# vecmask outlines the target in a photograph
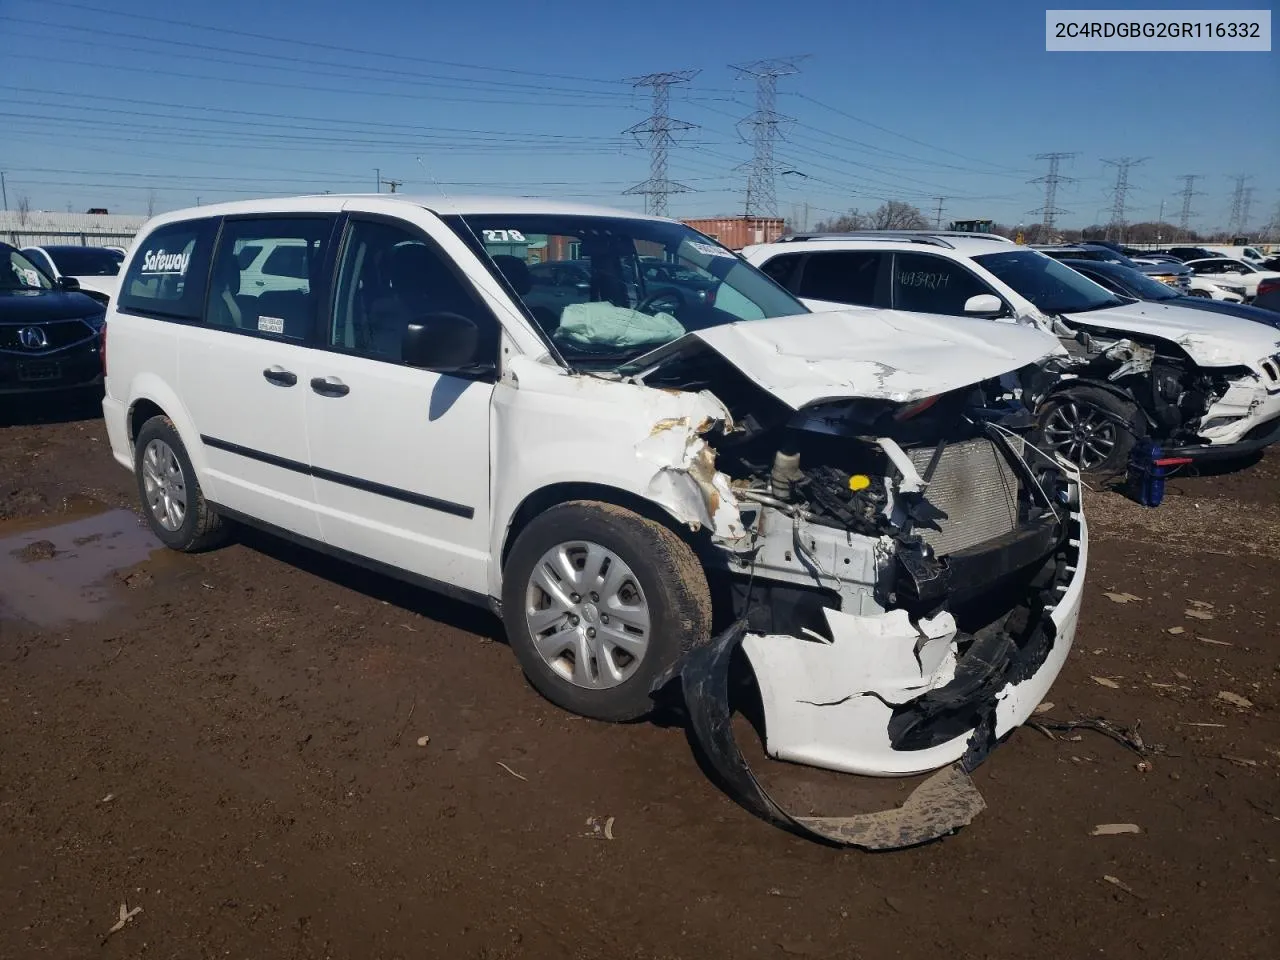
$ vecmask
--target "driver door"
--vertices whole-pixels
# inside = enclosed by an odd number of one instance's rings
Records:
[[[401,347],[405,327],[434,312],[460,313],[480,326],[487,359],[497,360],[498,324],[438,245],[416,226],[380,217],[353,215],[346,225],[326,329],[306,386],[307,427],[321,532],[328,545],[470,592],[487,592],[489,555],[490,419],[493,377],[456,377],[410,366],[402,362]]]

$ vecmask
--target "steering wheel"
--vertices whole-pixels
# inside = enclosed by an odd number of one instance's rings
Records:
[[[685,305],[685,299],[679,291],[672,289],[667,289],[650,294],[641,300],[635,308],[638,312],[649,313],[654,313],[656,304],[667,303],[671,304],[670,309],[661,312],[670,313],[681,308]]]

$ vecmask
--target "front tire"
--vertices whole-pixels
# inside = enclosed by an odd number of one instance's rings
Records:
[[[166,547],[183,552],[197,552],[219,544],[224,536],[221,518],[205,499],[189,457],[174,425],[168,417],[158,415],[146,421],[138,432],[135,444],[135,473],[144,514],[153,533]]]
[[[605,721],[630,721],[646,716],[654,708],[650,690],[656,680],[711,629],[711,600],[704,569],[691,548],[668,528],[626,509],[597,501],[571,501],[543,511],[519,534],[504,568],[503,617],[509,642],[531,684],[548,700],[577,714]]]
[[[1126,470],[1130,452],[1143,430],[1137,405],[1100,388],[1083,385],[1066,389],[1048,398],[1040,408],[1037,445],[1048,452],[1056,453],[1074,464],[1082,473],[1100,476],[1113,476]]]

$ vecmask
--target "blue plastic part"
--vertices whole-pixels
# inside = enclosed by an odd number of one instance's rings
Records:
[[[1127,479],[1128,491],[1132,499],[1144,506],[1151,508],[1158,507],[1163,501],[1168,468],[1158,462],[1163,458],[1163,452],[1159,444],[1151,440],[1141,439],[1135,444],[1130,454]]]

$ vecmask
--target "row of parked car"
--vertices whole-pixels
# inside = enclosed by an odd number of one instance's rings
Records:
[[[1080,272],[1126,270],[1145,285],[1148,274],[1098,260],[1068,262],[995,236],[905,232],[796,237],[736,253],[677,221],[534,199],[328,196],[206,206],[153,218],[126,257],[97,344],[105,369],[104,421],[114,458],[135,475],[143,510],[157,538],[177,550],[209,549],[239,521],[494,610],[531,684],[559,706],[601,720],[637,719],[674,688],[682,691],[690,725],[721,780],[747,808],[799,832],[871,847],[918,843],[958,827],[982,807],[966,774],[1039,704],[1064,663],[1076,631],[1089,549],[1080,470],[1118,468],[1139,440],[1188,458],[1242,454],[1280,437],[1280,329],[1271,322],[1204,309],[1217,302],[1124,294]],[[894,776],[934,771],[927,803],[907,804],[894,828],[787,813],[752,774],[733,737],[730,665],[743,656],[752,667],[770,756],[850,773]],[[13,302],[73,296],[19,251],[0,249],[0,318]],[[0,348],[23,362],[61,363],[59,348],[25,342]],[[291,285],[263,279],[263,258],[284,250]]]

